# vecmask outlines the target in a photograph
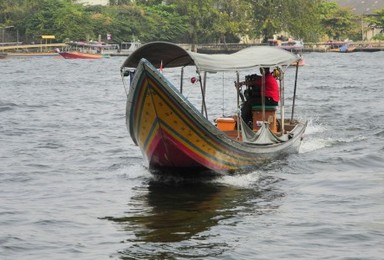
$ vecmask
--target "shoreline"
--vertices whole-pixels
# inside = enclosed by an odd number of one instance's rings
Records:
[[[2,59],[20,56],[26,57],[39,56],[55,56],[56,53],[52,50],[50,48],[64,45],[61,43],[56,44],[46,45],[27,45],[5,46],[0,46],[0,52],[2,55]],[[208,54],[229,54],[238,51],[247,47],[264,45],[262,44],[247,44],[229,43],[227,44],[201,44],[195,45],[196,52]],[[384,41],[372,41],[368,42],[348,42],[348,49],[347,53],[356,52],[375,52],[384,51]],[[331,48],[331,42],[321,42],[317,43],[305,43],[303,48],[296,51],[305,53],[312,52],[342,52],[337,48]],[[108,53],[111,57],[116,56],[129,56],[129,53],[119,52],[113,53]],[[193,44],[177,44],[181,47],[187,50],[193,50]],[[340,46],[343,42],[334,42],[333,44]]]

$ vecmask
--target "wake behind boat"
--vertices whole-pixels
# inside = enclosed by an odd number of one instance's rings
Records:
[[[300,61],[296,55],[276,47],[262,46],[249,47],[233,54],[203,54],[187,51],[175,44],[164,42],[154,42],[143,45],[129,56],[122,65],[121,72],[124,84],[129,81],[129,89],[127,96],[126,119],[128,129],[133,142],[140,148],[149,167],[153,172],[168,173],[170,169],[179,173],[188,172],[196,173],[196,170],[208,170],[218,173],[229,173],[253,169],[268,160],[279,159],[283,156],[298,152],[307,123],[299,121],[293,118],[294,109],[292,109],[290,120],[285,118],[284,92],[284,74],[291,63]],[[229,72],[234,73],[238,110],[232,117],[219,117],[213,122],[208,119],[206,99],[207,77],[210,72]],[[240,81],[240,72],[257,68],[273,68],[279,82],[281,99],[278,106],[269,106],[265,95],[261,95],[261,103],[250,105],[251,118],[249,123],[244,120],[244,108],[248,100],[241,102],[246,92],[251,90],[248,75],[245,81]],[[163,66],[166,68],[181,67],[181,77],[183,77],[184,66],[195,66],[200,78],[199,82],[202,94],[202,106],[200,111],[157,69]],[[266,93],[266,73],[262,78],[261,93]],[[134,76],[130,81],[127,76],[134,72]]]

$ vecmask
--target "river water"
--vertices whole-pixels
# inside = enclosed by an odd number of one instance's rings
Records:
[[[140,151],[131,140],[125,126],[125,93],[119,71],[124,58],[120,57],[98,60],[65,60],[52,57],[0,60],[0,259],[281,259],[384,259],[384,52],[343,54],[335,53],[305,53],[306,65],[300,69],[295,115],[310,121],[300,153],[262,166],[250,173],[207,180],[160,180],[153,177],[144,166]],[[207,102],[211,117],[233,112],[233,82],[232,74],[212,76],[214,82]],[[197,85],[186,84],[184,94],[197,102]],[[286,94],[291,93],[294,79],[290,68],[287,73]],[[170,70],[169,77],[177,80],[176,74]],[[217,95],[224,97],[225,102],[218,101]],[[292,101],[287,99],[287,110]]]

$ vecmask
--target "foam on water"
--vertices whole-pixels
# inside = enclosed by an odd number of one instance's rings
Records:
[[[254,172],[244,173],[246,174],[227,175],[223,176],[216,179],[214,181],[221,184],[229,185],[234,187],[245,188],[252,188],[259,179],[260,177],[260,172],[256,171],[252,171]]]
[[[323,133],[327,131],[327,127],[316,119],[312,118],[308,120],[308,124],[304,135],[304,140],[301,145],[299,152],[300,153],[304,153],[311,152],[316,150],[321,149],[329,145],[329,142],[322,138],[321,139],[322,133]]]

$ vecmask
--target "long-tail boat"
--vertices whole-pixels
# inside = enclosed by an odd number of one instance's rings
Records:
[[[296,55],[276,47],[264,46],[249,47],[232,54],[203,54],[189,51],[175,44],[166,42],[151,42],[143,45],[130,55],[122,64],[121,73],[127,95],[126,112],[126,121],[128,130],[133,141],[140,148],[148,167],[153,173],[191,175],[201,172],[212,172],[216,174],[224,174],[248,171],[256,168],[267,161],[278,159],[290,154],[298,152],[308,122],[294,119],[298,67],[287,70],[293,62],[299,63],[299,59]],[[272,68],[279,84],[281,98],[278,106],[267,106],[265,94],[261,97],[261,104],[252,106],[252,122],[248,123],[243,120],[241,112],[243,93],[248,87],[245,81],[240,81],[240,72],[267,67]],[[206,89],[213,86],[207,86],[208,75],[219,72],[233,73],[237,109],[232,116],[219,116],[213,121],[208,119]],[[201,90],[201,110],[192,104],[182,92],[162,73],[162,69],[179,67],[181,74],[180,85],[184,82],[183,75],[185,66],[195,66],[198,76],[196,80]],[[291,117],[286,119],[284,97],[284,73],[296,71]],[[265,80],[262,80],[261,93],[265,93]]]
[[[68,46],[67,50],[61,50],[57,49],[56,52],[58,52],[63,58],[68,59],[99,59],[104,58],[110,56],[108,54],[104,54],[105,50],[112,49],[113,49],[113,45],[107,44],[100,42],[91,42],[93,43],[85,42],[71,42],[67,44]]]

